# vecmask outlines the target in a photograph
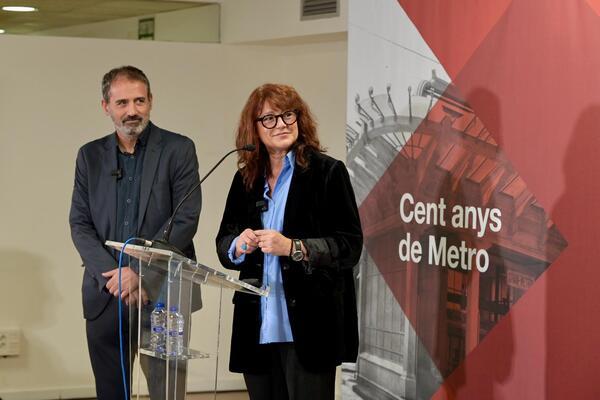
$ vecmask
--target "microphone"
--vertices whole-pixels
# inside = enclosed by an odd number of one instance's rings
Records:
[[[260,200],[255,203],[256,208],[261,212],[265,212],[268,211],[268,203],[264,200]]]
[[[122,174],[123,174],[122,168],[119,168],[111,171],[111,176],[117,177],[115,178],[118,180],[120,180],[122,178]]]
[[[174,219],[178,211],[182,205],[201,185],[208,176],[231,154],[240,151],[246,151],[253,152],[257,147],[253,144],[247,144],[243,147],[234,149],[226,153],[206,174],[181,200],[175,208],[168,222],[161,239],[151,241],[153,242],[152,247],[162,249],[169,250],[181,255],[183,255],[182,251],[178,249],[169,242],[170,235],[172,230]]]

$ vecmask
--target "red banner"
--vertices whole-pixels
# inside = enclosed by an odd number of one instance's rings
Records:
[[[460,2],[407,0],[371,2],[350,1],[347,146],[348,166],[358,198],[365,237],[365,251],[357,272],[360,306],[361,352],[344,391],[345,398],[468,399],[529,399],[600,398],[600,387],[593,381],[600,359],[594,345],[600,334],[600,301],[594,291],[600,276],[594,226],[600,219],[600,157],[600,77],[600,2],[589,0],[505,0],[492,3],[470,0]]]

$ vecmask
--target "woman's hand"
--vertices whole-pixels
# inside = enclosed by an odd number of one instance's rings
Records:
[[[244,254],[249,254],[255,251],[258,246],[258,240],[256,235],[254,231],[248,228],[239,235],[236,245],[235,256],[237,258]]]
[[[292,243],[291,239],[284,236],[279,232],[274,230],[257,230],[253,232],[256,235],[258,243],[257,243],[262,252],[278,256],[289,256]]]

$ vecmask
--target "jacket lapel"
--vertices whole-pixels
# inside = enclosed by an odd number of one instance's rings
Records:
[[[140,232],[145,215],[152,187],[160,157],[162,148],[161,143],[162,139],[162,135],[159,128],[150,123],[150,132],[144,157],[140,193],[140,201],[138,213],[138,232]]]
[[[283,234],[294,234],[294,232],[290,232],[290,227],[302,226],[298,222],[299,217],[298,212],[299,210],[303,210],[302,203],[305,199],[302,195],[303,191],[307,188],[308,171],[296,163],[291,181],[287,199],[284,216]]]
[[[102,165],[107,169],[101,171],[100,181],[104,181],[104,185],[99,186],[105,188],[106,188],[106,197],[109,222],[109,231],[107,237],[113,240],[116,236],[116,230],[117,208],[116,204],[117,200],[117,179],[112,173],[118,169],[117,153],[116,146],[117,148],[116,132],[106,137],[104,148],[103,160]]]
[[[248,214],[250,217],[250,222],[249,226],[258,229],[264,229],[262,222],[262,213],[261,208],[259,204],[264,201],[264,190],[265,180],[261,177],[255,184],[250,193],[251,199],[248,204]]]

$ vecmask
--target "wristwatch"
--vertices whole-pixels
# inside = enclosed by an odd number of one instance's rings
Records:
[[[292,245],[290,249],[290,257],[292,260],[297,262],[301,261],[304,257],[304,255],[302,251],[302,245],[301,240],[297,239],[292,239]]]

